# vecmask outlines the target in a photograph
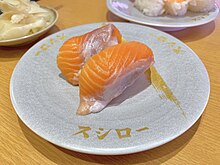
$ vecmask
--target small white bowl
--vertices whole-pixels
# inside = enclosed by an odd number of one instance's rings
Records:
[[[48,7],[40,6],[43,8],[50,10],[54,13],[54,19],[52,23],[50,25],[43,29],[37,32],[30,35],[25,36],[23,37],[11,39],[5,40],[1,40],[0,42],[0,46],[20,46],[25,45],[37,40],[38,38],[39,40],[39,37],[43,35],[51,29],[58,19],[58,13],[55,9]]]

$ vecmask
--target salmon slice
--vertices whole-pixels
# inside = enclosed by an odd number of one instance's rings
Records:
[[[121,43],[122,39],[122,37],[118,29],[112,24],[109,24],[97,29],[96,29],[81,36],[77,36],[72,38],[68,40],[63,44],[59,50],[59,53],[57,59],[58,68],[59,68],[62,74],[66,80],[70,83],[74,85],[78,85],[80,71],[88,59],[93,55],[98,53],[107,47],[108,47]]]
[[[86,115],[90,113],[98,112],[105,108],[110,101],[114,98],[118,96],[128,87],[134,83],[137,78],[151,66],[154,62],[153,52],[149,47],[142,43],[134,41],[131,42],[123,43],[107,48],[98,54],[94,55],[89,59],[81,71],[79,80],[80,94],[80,104],[77,111],[77,115]]]

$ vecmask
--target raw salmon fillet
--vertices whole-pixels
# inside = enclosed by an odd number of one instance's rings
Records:
[[[81,36],[77,36],[70,39],[65,42],[61,47],[58,54],[57,61],[58,67],[62,73],[62,74],[66,80],[70,83],[74,85],[78,85],[79,75],[81,69],[88,59],[93,55],[98,53],[107,47],[108,47],[121,43],[122,37],[119,31],[114,25],[110,24],[109,24],[97,29],[96,29]]]
[[[79,80],[80,94],[80,104],[77,111],[77,114],[82,115],[86,115],[90,113],[98,112],[105,108],[110,101],[114,98],[118,96],[128,87],[134,83],[137,78],[151,66],[154,62],[153,52],[149,47],[144,44],[139,42],[134,41],[120,44],[107,48],[99,53],[91,57],[87,62],[81,71]]]

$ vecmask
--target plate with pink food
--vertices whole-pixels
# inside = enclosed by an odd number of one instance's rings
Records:
[[[106,3],[109,10],[114,14],[126,20],[137,23],[154,27],[164,31],[174,31],[181,30],[188,27],[193,27],[206,24],[214,20],[217,16],[219,12],[219,7],[215,4],[215,0],[107,0]]]
[[[210,94],[210,84],[208,74],[204,65],[197,55],[187,46],[182,42],[170,35],[155,29],[136,24],[111,22],[113,23],[97,23],[78,26],[63,30],[47,37],[36,44],[25,53],[14,69],[10,84],[10,94],[13,106],[20,119],[35,133],[49,142],[70,150],[85,153],[103,155],[116,155],[134,153],[151,149],[164,144],[178,137],[191,127],[199,118],[205,109]]]

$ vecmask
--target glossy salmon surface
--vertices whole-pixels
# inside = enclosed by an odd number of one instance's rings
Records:
[[[78,85],[80,71],[88,59],[92,56],[98,53],[108,47],[110,47],[119,43],[121,43],[122,39],[122,37],[118,29],[112,24],[109,24],[80,36],[76,36],[69,39],[65,42],[64,43],[59,50],[59,53],[57,57],[57,64],[64,78],[70,83],[74,85]]]
[[[76,114],[83,115],[87,115],[87,114],[100,111],[107,106],[108,103],[114,98],[118,96],[128,87],[134,83],[134,81],[154,63],[154,59],[152,50],[144,44],[139,42],[134,41],[120,44],[107,48],[99,53],[91,57],[87,62],[81,71],[79,80],[80,94],[80,104]]]

